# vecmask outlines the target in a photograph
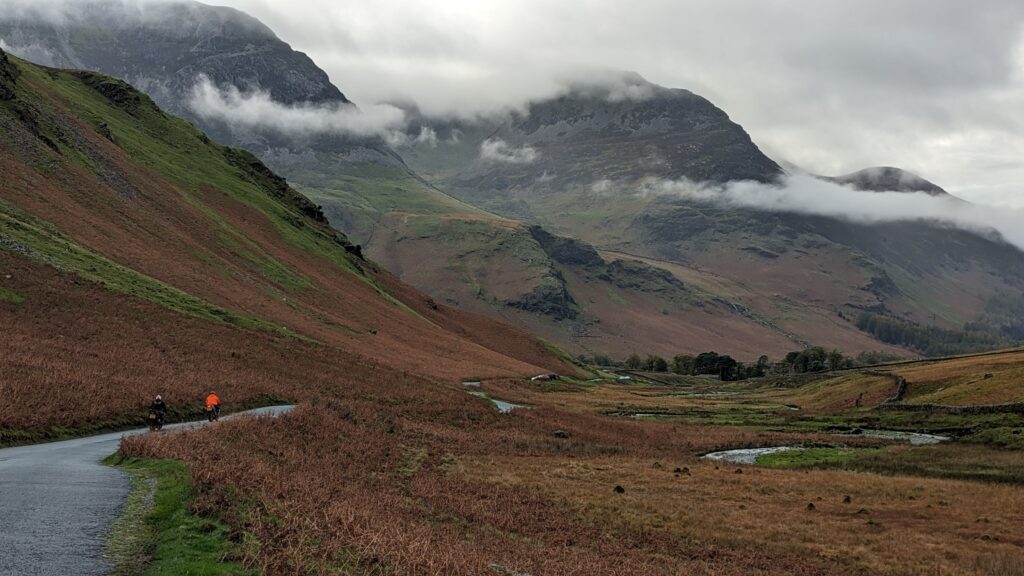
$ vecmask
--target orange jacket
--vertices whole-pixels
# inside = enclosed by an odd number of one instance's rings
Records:
[[[211,409],[215,406],[219,406],[221,402],[219,398],[216,394],[212,393],[206,397],[206,408]]]

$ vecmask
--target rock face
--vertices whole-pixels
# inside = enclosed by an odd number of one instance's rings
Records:
[[[6,54],[0,48],[0,100],[10,100],[14,98],[15,94],[14,89],[19,73],[18,69],[8,60]]]
[[[666,88],[650,83],[635,74],[623,74],[606,85],[577,85],[561,97],[532,103],[525,114],[514,114],[500,121],[462,122],[454,126],[423,121],[443,139],[453,131],[460,135],[461,156],[442,146],[432,152],[420,149],[407,156],[411,166],[429,175],[432,170],[445,174],[440,182],[456,196],[512,216],[526,216],[508,197],[510,191],[515,200],[549,191],[577,187],[612,186],[618,182],[646,178],[722,182],[738,180],[773,181],[783,172],[779,166],[759,150],[744,129],[708,100],[687,90]]]
[[[274,102],[286,105],[307,104],[342,107],[354,106],[307,55],[294,50],[257,19],[232,8],[210,6],[189,0],[161,2],[137,2],[117,0],[89,0],[60,5],[32,7],[0,14],[0,39],[14,54],[40,64],[64,68],[94,70],[122,79],[149,95],[164,111],[189,120],[218,141],[247,148],[261,155],[271,148],[297,154],[309,149],[324,153],[367,158],[372,162],[400,164],[400,160],[379,138],[324,136],[297,140],[266,129],[230,125],[215,118],[200,116],[192,106],[194,90],[201,77],[221,89],[235,88],[244,94],[259,91],[270,95]],[[283,162],[277,169],[288,168]]]
[[[510,307],[550,317],[555,320],[575,319],[579,315],[578,306],[566,287],[563,279],[555,277],[551,282],[540,284],[530,292],[505,303]]]
[[[286,103],[313,102],[349,102],[305,53],[295,51],[255,18],[231,8],[209,6],[195,2],[142,3],[136,4],[110,0],[89,0],[71,5],[56,19],[46,17],[43,11],[0,15],[0,36],[11,50],[41,64],[58,67],[95,69],[122,78],[151,95],[165,109],[177,115],[187,111],[180,97],[191,90],[198,75],[205,75],[218,86],[233,85],[241,89],[258,88],[270,92],[275,101]]]
[[[530,233],[539,243],[545,252],[555,261],[564,264],[577,266],[590,267],[602,266],[604,261],[594,248],[589,245],[574,239],[553,235],[539,226],[530,226]]]

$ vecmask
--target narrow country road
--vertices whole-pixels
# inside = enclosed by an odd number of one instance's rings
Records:
[[[103,560],[104,538],[118,515],[130,488],[130,482],[126,472],[100,464],[100,460],[117,451],[122,436],[147,433],[147,430],[135,430],[43,444],[4,449],[0,450],[0,576],[28,576],[103,575],[112,568]],[[230,416],[255,415],[277,415],[290,411],[293,406],[277,406],[253,410]],[[198,427],[207,422],[166,425],[164,430]]]

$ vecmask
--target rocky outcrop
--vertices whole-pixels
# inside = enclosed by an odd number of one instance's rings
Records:
[[[6,53],[0,49],[0,100],[12,100],[15,96],[15,86],[20,73],[16,66],[8,59]]]
[[[870,282],[865,286],[865,290],[875,295],[880,301],[884,301],[886,298],[900,294],[899,288],[895,282],[887,272],[883,270],[879,274],[871,278]]]
[[[583,242],[574,239],[553,235],[539,226],[531,226],[529,230],[531,235],[536,239],[543,249],[554,261],[571,266],[596,267],[604,265],[604,260],[592,246]]]
[[[636,260],[617,260],[608,264],[605,277],[617,287],[624,289],[663,294],[678,291],[685,291],[686,288],[682,281],[666,270],[652,266],[644,262]]]
[[[133,115],[138,114],[140,106],[147,105],[152,109],[157,110],[151,99],[136,90],[126,82],[106,75],[88,71],[77,71],[72,73],[78,77],[88,86],[101,94],[116,106]]]
[[[564,282],[559,276],[537,286],[529,292],[515,299],[505,302],[510,307],[547,316],[557,320],[575,319],[579,316],[578,305],[567,289]]]

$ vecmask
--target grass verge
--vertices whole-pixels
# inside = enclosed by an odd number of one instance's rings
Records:
[[[782,452],[763,455],[757,458],[757,465],[776,468],[789,468],[842,467],[859,457],[869,454],[877,453],[881,449],[877,448],[816,447]]]
[[[121,516],[116,522],[108,538],[106,558],[114,567],[111,576],[168,576],[173,575],[206,576],[249,575],[255,573],[230,560],[233,550],[226,536],[227,527],[213,519],[199,517],[190,512],[191,489],[188,468],[179,461],[124,458],[119,452],[104,460],[105,464],[117,467],[132,475],[132,491],[127,499]]]

